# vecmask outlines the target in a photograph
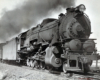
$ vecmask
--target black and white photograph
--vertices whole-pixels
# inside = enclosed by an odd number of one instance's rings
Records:
[[[0,80],[100,80],[100,0],[0,0]]]

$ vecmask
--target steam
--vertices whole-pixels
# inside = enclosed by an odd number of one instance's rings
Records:
[[[14,10],[8,11],[5,12],[0,21],[0,40],[3,41],[4,41],[13,36],[21,32],[22,29],[28,29],[33,25],[39,24],[37,23],[46,16],[48,16],[51,14],[48,12],[58,9],[59,5],[60,6],[64,8],[71,6],[73,6],[75,4],[75,0],[27,0],[23,5],[19,7],[18,5]]]

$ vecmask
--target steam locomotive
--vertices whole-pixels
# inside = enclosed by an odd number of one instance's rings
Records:
[[[82,4],[74,8],[67,8],[66,11],[68,11],[64,14],[62,13],[60,14],[58,19],[48,18],[49,19],[44,19],[42,23],[37,25],[37,26],[19,35],[18,38],[19,50],[17,51],[20,58],[19,57],[19,61],[23,61],[29,66],[45,69],[46,68],[50,70],[54,69],[58,69],[61,68],[65,73],[68,71],[78,71],[76,70],[82,71],[86,73],[90,71],[91,70],[90,67],[92,63],[92,61],[97,59],[97,56],[94,39],[89,39],[89,37],[91,33],[91,23],[88,16],[84,13],[85,9],[86,9],[84,5]]]

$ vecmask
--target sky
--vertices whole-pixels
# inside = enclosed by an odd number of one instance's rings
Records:
[[[75,3],[76,6],[80,4],[84,4],[86,7],[86,11],[85,11],[89,17],[91,21],[92,31],[93,32],[91,36],[90,37],[90,38],[94,38],[98,39],[94,42],[98,43],[96,44],[97,46],[97,48],[100,52],[100,34],[99,36],[100,32],[100,0],[76,0]],[[0,0],[0,20],[1,18],[5,13],[5,12],[14,10],[15,9],[18,7],[22,6],[23,5],[24,5],[27,0]],[[56,11],[54,10],[50,12],[49,10],[50,13],[49,16],[41,17],[41,20],[37,22],[41,22],[43,18],[50,17],[54,18],[58,18],[58,14],[61,12],[65,13],[67,11],[63,8],[60,8],[60,11],[59,9],[57,10],[56,8]],[[20,30],[22,31],[26,30],[24,29]]]
[[[0,0],[0,16],[4,14],[2,13],[6,10],[12,10],[18,6],[16,5],[21,6],[23,3],[24,5],[25,0]]]

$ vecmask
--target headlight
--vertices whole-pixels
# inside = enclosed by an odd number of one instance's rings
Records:
[[[84,12],[86,10],[85,5],[83,5],[83,4],[79,6],[79,11]]]

